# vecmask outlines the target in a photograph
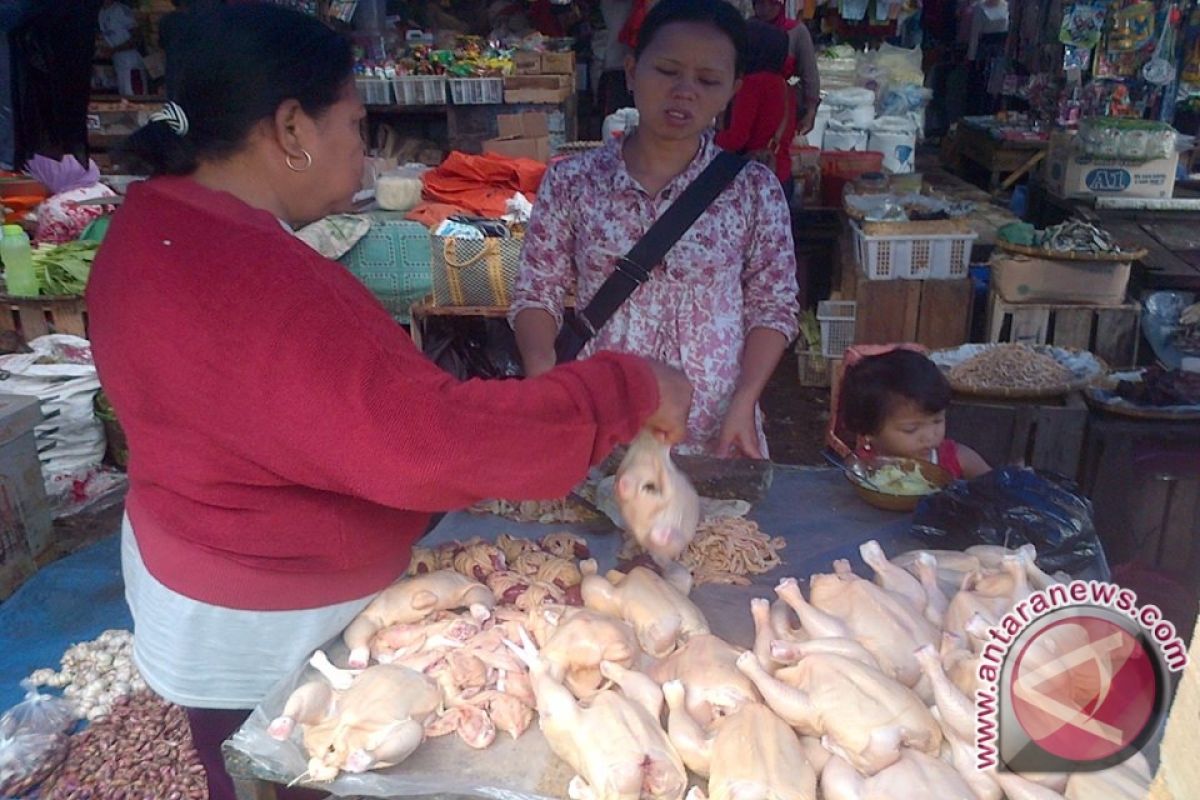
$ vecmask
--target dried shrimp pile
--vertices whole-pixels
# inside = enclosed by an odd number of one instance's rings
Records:
[[[490,514],[515,522],[534,522],[542,524],[568,524],[594,521],[599,518],[594,512],[568,497],[556,500],[544,501],[523,501],[517,502],[497,499],[483,501],[468,508],[469,513],[481,515]]]
[[[781,537],[771,537],[764,533],[755,522],[737,517],[720,517],[703,520],[698,527],[695,537],[681,557],[681,562],[692,572],[695,585],[716,584],[748,585],[752,582],[747,576],[767,573],[784,563],[779,555],[786,546],[786,541]],[[623,563],[636,561],[642,554],[641,549],[632,538],[627,538],[618,557]]]
[[[1071,370],[1050,356],[1038,352],[1024,344],[1001,344],[987,349],[949,370],[948,377],[952,385],[972,389],[1046,389],[1069,383],[1073,377]]]

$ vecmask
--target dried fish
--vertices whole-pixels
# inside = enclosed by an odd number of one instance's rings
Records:
[[[1072,220],[1036,233],[1034,245],[1044,250],[1059,252],[1117,253],[1122,250],[1108,232],[1092,224],[1076,220]]]

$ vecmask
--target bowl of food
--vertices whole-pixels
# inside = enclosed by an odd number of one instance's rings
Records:
[[[938,492],[953,482],[953,476],[941,466],[919,459],[879,456],[860,460],[866,468],[869,480],[876,488],[872,488],[859,479],[847,474],[847,478],[852,484],[856,492],[865,502],[880,509],[894,511],[913,511],[922,497]]]

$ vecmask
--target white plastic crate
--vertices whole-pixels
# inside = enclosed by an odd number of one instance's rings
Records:
[[[447,98],[447,79],[443,76],[399,76],[392,81],[396,105],[408,106],[445,105]]]
[[[870,280],[911,279],[960,279],[968,276],[972,244],[978,235],[973,232],[916,236],[866,235],[858,224],[853,224],[857,260]]]
[[[501,104],[504,100],[504,85],[503,78],[450,78],[448,82],[454,104],[460,105]]]
[[[362,102],[367,105],[390,105],[392,101],[392,89],[391,82],[384,78],[376,78],[356,77],[355,84]]]
[[[856,301],[833,301],[819,301],[817,312],[817,319],[820,325],[821,343],[821,354],[826,358],[842,358],[845,350],[854,343],[856,312]]]

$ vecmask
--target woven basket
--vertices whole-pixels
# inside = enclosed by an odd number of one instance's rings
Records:
[[[470,239],[431,235],[432,283],[435,304],[445,306],[508,307],[511,303],[513,286],[519,269],[523,236],[515,235],[511,238],[496,238]]]
[[[1115,253],[1109,252],[1082,252],[1051,251],[1012,243],[997,239],[996,246],[1002,250],[1027,256],[1049,260],[1074,261],[1107,261],[1125,263],[1137,261],[1145,257],[1149,251],[1142,249]]]
[[[797,351],[799,385],[803,387],[821,388],[830,387],[829,360],[824,357],[820,351]]]

